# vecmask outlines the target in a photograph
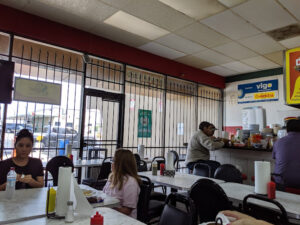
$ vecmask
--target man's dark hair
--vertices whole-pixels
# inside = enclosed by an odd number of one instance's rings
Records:
[[[204,128],[204,127],[208,127],[212,125],[212,124],[206,121],[204,121],[200,123],[199,128],[201,130],[205,129]]]
[[[33,134],[27,129],[23,129],[19,131],[17,135],[15,144],[23,138],[29,138],[33,145]]]
[[[287,127],[285,128],[287,128],[287,132],[300,132],[300,120],[294,119],[293,120],[289,120],[287,123]]]

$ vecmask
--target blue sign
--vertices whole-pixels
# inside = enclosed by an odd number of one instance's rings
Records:
[[[239,92],[238,99],[238,104],[248,103],[253,102],[276,101],[278,101],[278,81],[277,79],[275,80],[271,80],[252,83],[238,85],[238,94]]]

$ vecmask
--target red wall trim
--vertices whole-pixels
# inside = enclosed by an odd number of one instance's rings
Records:
[[[219,88],[225,88],[225,78],[221,76],[189,66],[158,56],[103,38],[89,33],[54,22],[46,19],[11,8],[0,4],[0,28],[1,30],[25,37],[55,45],[91,54],[146,69],[156,72],[181,78]],[[181,77],[183,73],[185,77]]]

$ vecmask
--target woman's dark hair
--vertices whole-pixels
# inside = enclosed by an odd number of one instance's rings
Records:
[[[289,120],[287,123],[287,127],[286,125],[287,132],[300,132],[300,120],[295,119],[291,119],[293,120]]]
[[[201,130],[205,129],[203,128],[205,127],[209,127],[211,124],[212,126],[212,124],[206,121],[204,121],[200,123],[199,128]]]
[[[17,134],[15,144],[15,146],[18,142],[19,141],[23,138],[29,138],[31,141],[33,145],[34,140],[33,138],[33,134],[27,129],[24,129],[20,130]]]

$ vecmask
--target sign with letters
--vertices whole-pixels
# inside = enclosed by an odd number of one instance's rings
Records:
[[[238,85],[238,104],[241,104],[255,102],[276,101],[278,101],[278,81],[277,79],[275,80],[270,80],[252,83]]]
[[[286,51],[285,54],[285,95],[286,103],[289,105],[300,105],[300,47],[292,49]]]

